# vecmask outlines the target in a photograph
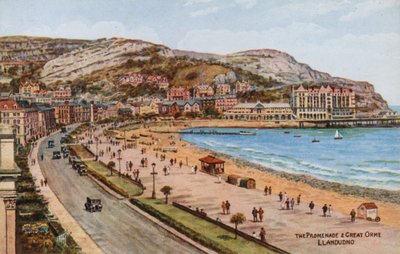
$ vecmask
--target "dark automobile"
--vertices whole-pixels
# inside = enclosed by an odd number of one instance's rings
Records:
[[[77,170],[82,166],[83,166],[85,165],[81,162],[83,161],[78,160],[76,162],[75,160],[72,164],[73,169]]]
[[[87,174],[87,170],[85,165],[81,164],[77,166],[77,170],[80,176],[86,176]]]
[[[61,127],[61,133],[66,133],[67,132],[67,128],[65,127]]]
[[[85,210],[89,212],[101,212],[103,207],[100,199],[95,199],[87,197],[87,200],[84,206],[85,206]]]
[[[53,148],[54,146],[54,140],[49,140],[48,143],[48,148]]]
[[[61,152],[59,151],[53,151],[53,155],[52,157],[53,161],[55,159],[61,159]]]

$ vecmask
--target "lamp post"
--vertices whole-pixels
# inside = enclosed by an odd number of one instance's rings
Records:
[[[159,174],[156,172],[155,171],[156,162],[155,164],[154,162],[151,164],[152,166],[153,171],[151,173],[153,177],[153,188],[152,195],[152,199],[155,199],[156,198],[155,185],[155,175]]]
[[[119,169],[119,177],[121,174],[121,158],[122,160],[121,155],[121,149],[118,149],[117,153],[118,152]]]
[[[95,138],[96,142],[96,161],[98,161],[98,156],[99,158],[98,151],[98,137]]]
[[[124,130],[124,146],[126,150],[126,130]]]

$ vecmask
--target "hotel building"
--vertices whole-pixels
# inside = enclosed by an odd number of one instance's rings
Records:
[[[329,85],[325,87],[323,85],[319,88],[306,88],[301,85],[296,89],[292,85],[291,94],[291,105],[294,113],[298,119],[326,120],[330,119],[347,118],[355,118],[355,93],[352,89],[338,88],[333,88]]]

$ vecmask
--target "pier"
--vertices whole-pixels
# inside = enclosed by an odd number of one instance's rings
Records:
[[[227,132],[219,131],[184,131],[186,130],[180,131],[160,131],[150,130],[150,132],[162,134],[184,134],[203,135],[256,135],[256,132],[238,131]]]
[[[309,124],[314,125],[314,127],[338,128],[355,127],[400,127],[400,117],[394,117],[392,118],[363,118],[345,119],[323,120],[299,120],[299,127],[302,128],[307,127],[306,124],[309,125]]]

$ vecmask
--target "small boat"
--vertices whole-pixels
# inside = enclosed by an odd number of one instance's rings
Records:
[[[315,138],[312,140],[312,143],[317,143],[321,141]]]
[[[301,135],[294,135],[295,138],[297,138],[301,137]]]
[[[284,134],[290,134],[290,131],[284,131]]]
[[[343,137],[337,129],[335,135],[334,139],[337,140],[343,139]]]

